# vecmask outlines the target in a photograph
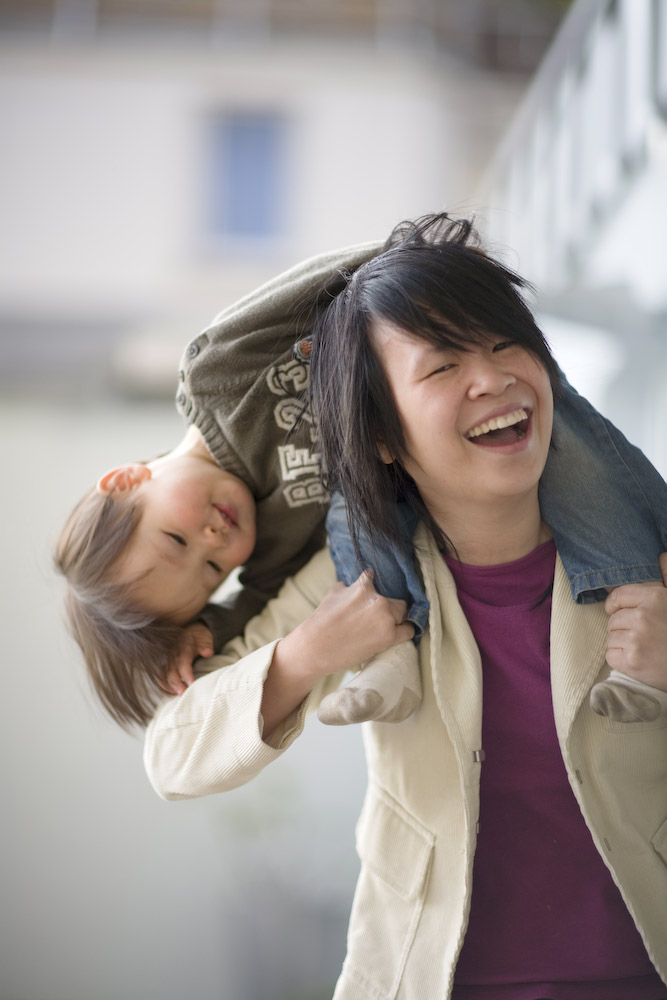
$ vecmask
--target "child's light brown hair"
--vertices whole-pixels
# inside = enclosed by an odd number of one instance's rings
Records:
[[[70,629],[82,651],[92,686],[107,712],[117,723],[126,728],[135,723],[147,725],[159,699],[164,696],[164,683],[170,661],[182,638],[182,627],[145,610],[132,598],[131,585],[113,582],[112,568],[130,540],[141,518],[141,506],[136,496],[121,497],[99,494],[94,487],[84,496],[71,513],[60,534],[55,553],[56,568],[65,576],[68,584],[65,607]]]

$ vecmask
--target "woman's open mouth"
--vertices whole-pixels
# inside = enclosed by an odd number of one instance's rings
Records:
[[[524,408],[520,407],[511,412],[489,420],[473,427],[465,433],[465,437],[472,443],[492,447],[513,444],[523,439],[528,431],[530,419],[529,414]]]

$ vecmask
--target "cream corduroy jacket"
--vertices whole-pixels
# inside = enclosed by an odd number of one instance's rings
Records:
[[[350,919],[347,955],[333,1000],[445,1000],[450,996],[455,966],[467,924],[478,818],[481,754],[482,679],[479,652],[457,598],[454,581],[432,541],[421,528],[415,540],[431,608],[430,629],[419,644],[424,694],[422,707],[402,724],[366,723],[363,728],[370,783],[357,828],[357,846],[362,865]],[[621,891],[659,974],[667,981],[667,727],[651,723],[615,724],[591,712],[588,703],[589,688],[609,671],[605,663],[607,617],[601,604],[575,605],[562,564],[557,560],[552,610],[551,653],[553,703],[559,742],[572,788],[597,847]],[[176,799],[215,794],[247,782],[292,744],[324,694],[340,683],[340,675],[321,682],[292,717],[264,743],[260,710],[263,686],[277,638],[288,633],[316,607],[336,578],[327,550],[320,552],[247,627],[245,638],[232,641],[183,697],[164,701],[146,732],[144,761],[150,781],[160,797]]]

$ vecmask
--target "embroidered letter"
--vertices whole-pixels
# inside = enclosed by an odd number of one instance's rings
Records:
[[[324,488],[319,478],[315,478],[297,482],[287,486],[283,492],[288,506],[294,508],[317,502],[324,504],[329,501],[329,496],[327,492]]]
[[[307,448],[297,448],[291,444],[277,447],[278,449],[282,479],[286,481],[294,480],[303,475],[319,476],[320,470],[320,453],[313,453]]]
[[[293,430],[300,419],[312,426],[312,417],[306,405],[293,397],[288,396],[279,401],[274,408],[274,416],[276,423],[281,429],[289,431]],[[313,436],[311,432],[311,440]]]
[[[282,364],[271,367],[267,374],[267,384],[271,392],[279,396],[283,396],[302,392],[308,385],[308,366],[300,361],[293,359]]]

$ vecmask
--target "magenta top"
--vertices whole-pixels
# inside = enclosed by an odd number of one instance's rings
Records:
[[[488,567],[470,566],[446,558],[457,585],[459,600],[480,649],[483,673],[482,744],[486,754],[481,773],[480,829],[474,863],[470,920],[456,971],[453,1000],[533,1000],[544,997],[556,1000],[663,1000],[667,991],[649,959],[641,939],[606,866],[596,848],[571,790],[558,744],[551,697],[549,650],[551,599],[556,553],[552,540],[516,562]]]

